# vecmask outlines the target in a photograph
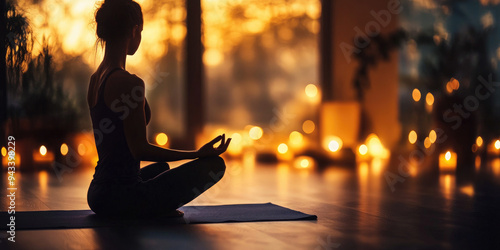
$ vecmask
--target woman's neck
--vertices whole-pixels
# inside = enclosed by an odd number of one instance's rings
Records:
[[[127,53],[127,43],[125,42],[106,42],[105,50],[105,54],[102,62],[101,65],[102,66],[106,68],[120,68],[125,70]]]

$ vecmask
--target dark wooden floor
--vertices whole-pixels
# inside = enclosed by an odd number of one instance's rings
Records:
[[[298,169],[285,163],[275,164],[255,164],[252,159],[227,161],[228,169],[223,181],[189,205],[214,204],[259,203],[270,202],[303,212],[318,215],[318,221],[201,224],[195,225],[170,225],[162,227],[134,227],[86,229],[17,231],[16,243],[6,244],[5,232],[0,232],[0,249],[228,249],[447,249],[500,249],[500,164],[496,162],[480,168],[468,184],[458,186],[454,175],[440,175],[424,184],[412,176],[397,184],[392,192],[385,177],[386,163],[360,164],[354,169],[342,167],[328,167],[324,169]],[[87,209],[86,192],[94,170],[85,170],[66,174],[60,182],[52,171],[32,173],[17,173],[17,181],[21,183],[16,198],[17,211]],[[7,211],[5,173],[1,185],[0,211]]]

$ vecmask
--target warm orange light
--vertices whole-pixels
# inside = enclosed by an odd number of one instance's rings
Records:
[[[311,134],[315,129],[315,125],[313,121],[309,120],[305,120],[307,121],[304,121],[302,127],[303,131],[307,134]]]
[[[60,147],[60,151],[63,156],[67,155],[68,151],[69,151],[69,149],[66,143],[63,143]]]
[[[242,141],[242,136],[238,133],[233,133],[231,136],[231,143],[240,144]]]
[[[212,66],[216,66],[220,64],[223,60],[223,55],[219,50],[215,49],[209,49],[205,51],[203,55],[203,61],[205,65]]]
[[[335,152],[339,151],[342,147],[343,146],[343,142],[342,139],[336,136],[328,136],[324,141],[324,145],[325,149],[331,152]]]
[[[318,92],[318,91],[317,87],[313,84],[308,84],[305,89],[305,92],[308,97],[313,98],[317,96]]]
[[[476,139],[476,144],[479,148],[480,147],[483,145],[483,140],[481,136],[478,136]]]
[[[242,136],[238,133],[233,133],[231,136],[232,139],[230,144],[227,150],[230,154],[237,155],[235,154],[240,154],[242,150]]]
[[[421,93],[416,87],[412,92],[412,97],[415,102],[418,102],[421,98]]]
[[[285,143],[281,143],[281,145],[280,143],[277,149],[280,154],[284,154],[288,152],[288,147]]]
[[[87,150],[86,146],[84,144],[80,143],[78,146],[78,150],[77,148],[79,154],[83,156],[84,155],[86,154]]]
[[[447,160],[448,162],[451,158],[451,152],[449,151],[447,151],[445,155],[446,162]]]
[[[39,149],[40,155],[45,156],[47,153],[47,149],[43,144]]]
[[[448,93],[452,93],[453,91],[453,87],[452,89],[451,85],[449,81],[446,85],[446,90]]]
[[[463,193],[467,195],[472,197],[473,195],[474,197],[474,189],[473,185],[468,185],[463,187],[462,188],[461,186],[460,191]]]
[[[433,130],[431,130],[429,134],[429,139],[431,143],[435,143],[436,139],[437,139],[437,135],[435,131]]]
[[[303,159],[300,161],[300,165],[302,168],[306,168],[309,167],[310,163],[309,160],[305,159]]]
[[[369,134],[366,140],[369,151],[376,156],[381,155],[383,152],[383,145],[382,145],[380,140],[376,134]]]
[[[450,87],[454,90],[458,90],[458,89],[460,85],[458,80],[454,78],[451,78],[450,82],[448,83],[450,83]]]
[[[408,136],[408,139],[411,144],[413,144],[417,141],[418,137],[417,133],[413,130],[411,131],[410,132]]]
[[[500,140],[496,140],[494,145],[495,147],[495,149],[499,150],[500,148]]]
[[[4,158],[7,154],[7,151],[5,147],[2,147],[1,149],[1,153]]]
[[[289,137],[289,141],[291,145],[297,146],[301,146],[303,141],[303,136],[300,132],[296,131],[294,131],[290,133]]]
[[[306,156],[300,156],[295,159],[293,164],[295,168],[301,169],[314,168],[315,164],[316,164],[314,159],[310,157]]]
[[[424,140],[424,144],[425,148],[430,148],[430,147],[432,144],[430,139],[428,138],[430,137],[426,137]]]
[[[364,144],[363,144],[359,146],[358,150],[360,154],[364,156],[365,155],[368,153],[368,147]]]
[[[263,132],[262,128],[258,127],[259,126],[255,126],[251,128],[249,132],[249,137],[254,140],[258,140],[259,139],[263,136]]]
[[[434,97],[430,92],[428,93],[427,93],[426,97],[426,101],[427,105],[432,106],[434,102]]]
[[[155,139],[157,144],[161,146],[163,146],[167,144],[168,140],[168,136],[164,133],[161,133],[157,134]]]
[[[457,161],[457,155],[456,153],[451,151],[447,151],[446,153],[442,154],[439,155],[439,166],[441,171],[453,171],[456,169]]]

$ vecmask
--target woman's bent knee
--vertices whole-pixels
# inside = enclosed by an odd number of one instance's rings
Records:
[[[226,170],[226,166],[224,160],[219,156],[215,156],[213,157],[205,158],[206,162],[212,172],[210,174],[214,181],[218,182],[224,175]]]

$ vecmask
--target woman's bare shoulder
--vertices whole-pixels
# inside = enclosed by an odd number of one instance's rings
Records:
[[[116,73],[111,81],[116,82],[114,83],[122,84],[123,87],[130,86],[144,86],[144,82],[141,78],[134,74],[132,74],[125,70],[121,70],[117,72]]]

